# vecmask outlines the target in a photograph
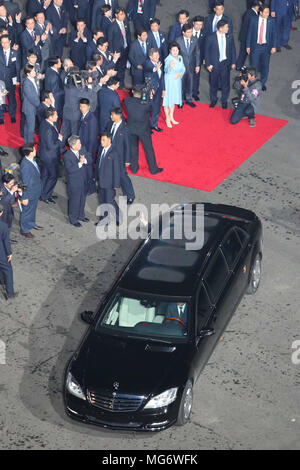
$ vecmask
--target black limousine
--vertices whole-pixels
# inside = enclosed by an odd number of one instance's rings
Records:
[[[262,225],[255,213],[237,207],[204,203],[204,237],[202,249],[186,250],[185,239],[178,240],[174,237],[167,240],[159,236],[154,239],[151,234],[141,243],[123,270],[96,312],[84,312],[81,317],[90,325],[78,349],[71,358],[66,368],[64,387],[65,408],[68,415],[77,420],[110,428],[145,431],[156,431],[165,429],[174,424],[183,425],[189,420],[193,402],[193,387],[243,296],[246,292],[254,295],[258,288],[261,276],[262,244]],[[171,218],[184,212],[185,204],[174,207]],[[197,203],[190,205],[192,218],[197,216]]]

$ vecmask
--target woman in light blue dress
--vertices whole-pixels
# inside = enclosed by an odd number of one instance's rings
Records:
[[[163,100],[163,104],[166,117],[166,122],[167,126],[171,128],[173,124],[179,124],[174,118],[174,114],[175,104],[182,105],[182,78],[185,72],[185,68],[182,57],[179,54],[179,48],[178,43],[174,42],[169,45],[169,54],[165,60],[165,65],[164,69],[165,73],[165,88],[166,92]]]

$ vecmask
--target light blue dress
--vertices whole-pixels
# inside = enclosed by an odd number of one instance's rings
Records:
[[[171,107],[175,105],[182,105],[182,79],[185,72],[185,68],[182,57],[179,54],[176,60],[170,53],[165,60],[165,65],[164,69],[165,73],[165,88],[166,92],[165,96],[163,100],[163,106]],[[172,59],[175,63],[174,67],[170,71],[170,62]],[[175,76],[179,73],[183,74],[175,81]]]

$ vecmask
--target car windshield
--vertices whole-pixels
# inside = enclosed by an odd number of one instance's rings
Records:
[[[98,332],[105,330],[122,335],[133,335],[149,339],[156,338],[171,340],[172,339],[187,338],[188,330],[189,302],[185,301],[181,301],[177,299],[159,298],[148,295],[140,295],[118,291],[106,309],[96,328]]]

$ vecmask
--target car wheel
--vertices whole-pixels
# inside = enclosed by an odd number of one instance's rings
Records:
[[[247,294],[254,295],[258,289],[260,283],[261,277],[261,255],[262,254],[258,253],[255,258],[251,268],[250,279],[248,287]]]
[[[177,423],[175,423],[179,426],[185,425],[189,420],[192,408],[193,400],[193,385],[191,380],[188,380],[188,381],[183,392],[179,409]]]

